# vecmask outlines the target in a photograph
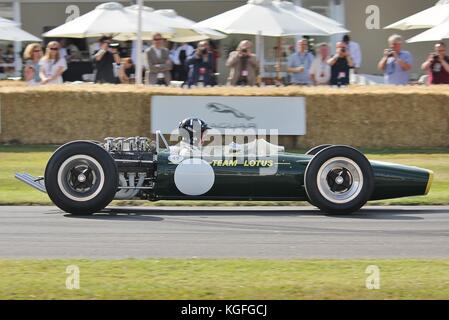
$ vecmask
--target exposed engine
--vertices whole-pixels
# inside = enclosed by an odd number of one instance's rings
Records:
[[[146,137],[132,137],[128,138],[120,137],[117,138],[107,137],[103,145],[104,149],[109,152],[117,164],[119,175],[119,187],[115,197],[116,200],[129,200],[134,198],[145,199],[152,199],[156,176],[156,144]]]

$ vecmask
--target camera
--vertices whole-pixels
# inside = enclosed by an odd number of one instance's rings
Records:
[[[341,48],[340,52],[341,50],[341,53],[346,53],[346,48]]]
[[[389,57],[393,57],[394,56],[393,51],[393,49],[389,48],[388,50],[387,48],[388,56]]]
[[[433,56],[433,60],[437,62],[439,59],[439,55],[438,54],[434,54]]]
[[[245,47],[245,49],[243,49],[242,48],[241,53],[246,54],[248,53],[248,51]]]
[[[205,48],[204,48],[200,51],[202,55],[206,55],[208,52],[209,51]]]

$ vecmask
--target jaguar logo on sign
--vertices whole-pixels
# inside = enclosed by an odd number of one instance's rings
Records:
[[[223,104],[221,103],[213,102],[211,103],[207,103],[206,107],[210,112],[218,114],[222,116],[231,115],[235,120],[234,122],[228,118],[224,117],[220,117],[220,121],[211,121],[210,124],[212,127],[220,129],[242,129],[257,128],[257,124],[250,121],[256,118],[228,105]]]
[[[250,116],[230,106],[219,103],[208,103],[206,107],[213,112],[227,114],[232,114],[234,117],[242,119],[247,119],[245,120],[250,121],[254,119],[256,117]]]

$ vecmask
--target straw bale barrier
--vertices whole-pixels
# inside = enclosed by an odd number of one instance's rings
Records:
[[[68,85],[37,87],[27,87],[20,84],[3,86],[0,82],[0,110],[1,122],[0,143],[47,144],[58,144],[77,139],[101,140],[108,136],[146,136],[150,135],[151,97],[155,95],[292,96],[305,96],[307,105],[307,135],[302,137],[281,137],[280,142],[290,147],[308,147],[326,143],[378,148],[395,147],[449,147],[449,86],[426,87],[422,86],[399,87],[377,86],[368,87],[356,86],[342,89],[314,87],[308,88],[289,87],[283,88],[268,87],[262,88],[233,88],[225,87],[194,89],[188,89],[119,85]],[[181,119],[173,119],[175,124]]]

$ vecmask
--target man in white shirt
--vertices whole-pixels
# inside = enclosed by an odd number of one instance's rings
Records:
[[[328,85],[331,77],[331,66],[327,62],[330,57],[330,49],[327,43],[321,43],[317,45],[318,49],[318,53],[316,57],[313,62],[309,72],[311,80],[314,85]]]
[[[346,45],[353,60],[354,66],[354,72],[358,74],[358,69],[360,69],[362,62],[362,55],[360,45],[356,42],[352,41],[349,35],[345,35],[342,40]]]

